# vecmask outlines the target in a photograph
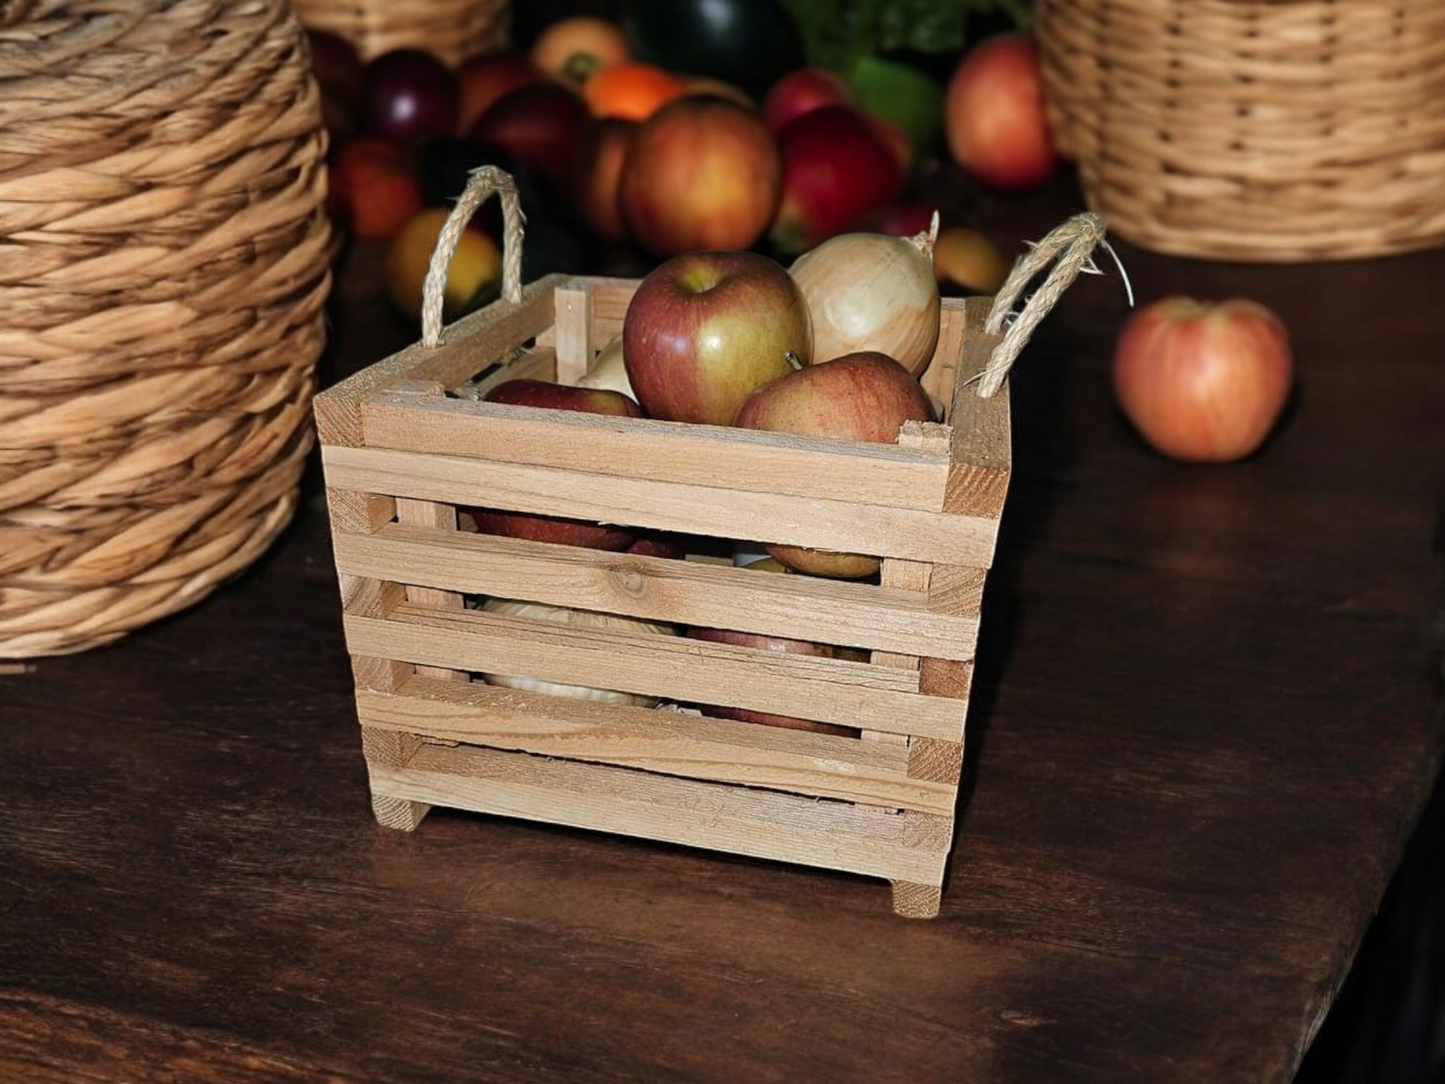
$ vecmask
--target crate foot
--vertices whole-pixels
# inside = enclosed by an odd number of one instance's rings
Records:
[[[377,822],[385,827],[403,831],[414,831],[431,808],[430,804],[379,794],[372,794],[372,807]]]
[[[892,881],[892,900],[894,913],[902,917],[913,918],[933,918],[939,914],[942,890],[941,886],[902,881]]]

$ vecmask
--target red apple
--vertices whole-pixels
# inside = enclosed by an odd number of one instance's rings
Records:
[[[626,548],[625,552],[635,554],[671,559],[684,559],[687,553],[682,542],[677,536],[665,532],[644,530],[639,532],[635,541]]]
[[[954,69],[945,93],[945,133],[952,157],[966,171],[992,187],[1004,191],[1021,191],[1036,187],[1051,176],[1059,163],[1047,123],[1043,82],[1034,39],[1025,31],[1012,31],[987,37],[966,53]]]
[[[913,139],[902,125],[892,119],[864,110],[863,116],[879,139],[892,153],[902,173],[906,177],[915,165],[915,149]]]
[[[575,92],[557,83],[547,82],[518,87],[501,96],[467,131],[465,137],[502,148],[520,165],[533,169],[542,176],[561,194],[571,193],[574,189],[593,120],[584,102]]]
[[[782,198],[768,236],[776,250],[785,255],[797,255],[844,231],[867,212],[897,195],[904,177],[897,158],[860,111],[846,106],[827,106],[813,110],[790,122],[778,136],[783,158]]]
[[[758,388],[792,371],[794,364],[807,364],[811,357],[811,324],[805,301],[786,269],[762,254],[742,251],[703,251],[674,256],[649,272],[636,290],[624,315],[623,352],[627,376],[640,402],[653,418],[717,425],[729,425],[742,402]]]
[[[664,257],[700,250],[742,250],[750,248],[763,236],[777,209],[782,171],[778,145],[756,112],[728,99],[712,96],[684,96],[654,112],[636,132],[619,180],[619,206],[630,237],[654,255]]]
[[[455,134],[459,107],[458,87],[454,73],[435,55],[420,48],[404,47],[390,50],[372,58],[366,65],[363,75],[361,118],[364,130],[413,146],[428,140]]]
[[[548,78],[545,72],[535,64],[529,55],[516,49],[501,49],[467,56],[455,69],[459,98],[457,133],[464,133],[502,96],[518,87],[543,83]]]
[[[584,155],[576,190],[578,218],[597,236],[612,243],[626,239],[626,226],[622,218],[618,195],[621,174],[638,126],[637,122],[621,118],[604,118],[595,122],[590,143]]]
[[[636,533],[630,529],[553,516],[474,507],[472,515],[480,532],[538,541],[612,551],[624,550],[636,540]],[[638,404],[621,393],[603,389],[591,389],[536,380],[518,379],[497,385],[484,395],[484,401],[541,408],[578,411],[623,417],[638,418],[646,416]]]
[[[885,354],[865,350],[799,369],[753,393],[738,410],[735,426],[788,433],[894,444],[906,420],[933,421],[933,410],[927,395],[907,369]],[[837,578],[856,579],[872,575],[881,565],[877,557],[820,550],[790,545],[768,544],[767,551],[781,563],[798,571]]]
[[[1120,408],[1150,445],[1167,456],[1193,462],[1227,462],[1244,458],[1258,449],[1278,421],[1289,396],[1293,380],[1293,360],[1287,328],[1269,308],[1251,300],[1238,299],[1210,302],[1170,295],[1141,308],[1126,321],[1116,344],[1112,365],[1113,388]]]
[[[791,121],[815,109],[832,105],[856,105],[856,96],[845,80],[834,72],[825,68],[811,66],[796,69],[784,75],[771,85],[762,102],[761,111],[763,119],[769,130],[776,135]]]
[[[363,136],[341,145],[329,174],[328,204],[333,215],[357,237],[370,240],[389,240],[423,208],[423,199],[409,150],[384,136]]]

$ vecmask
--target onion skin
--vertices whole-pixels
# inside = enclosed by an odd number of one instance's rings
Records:
[[[1222,463],[1246,458],[1258,449],[1275,426],[1288,399],[1293,381],[1294,366],[1287,328],[1269,308],[1245,298],[1208,302],[1172,295],[1152,303],[1133,314],[1125,324],[1116,343],[1112,364],[1113,389],[1120,408],[1148,444],[1167,457],[1189,462]]]
[[[621,334],[613,337],[599,353],[590,370],[577,382],[579,387],[583,387],[617,391],[635,400],[636,396],[626,372]]]
[[[821,363],[853,352],[872,351],[889,355],[916,377],[926,369],[934,354],[940,330],[940,297],[932,260],[933,232],[911,238],[893,237],[867,231],[835,236],[796,259],[789,270],[805,299],[813,325],[813,363]]]
[[[480,607],[483,611],[503,616],[555,621],[573,626],[653,633],[660,635],[679,635],[679,630],[671,625],[597,611],[570,608],[526,601],[490,598]],[[522,676],[483,674],[482,678],[488,684],[574,699],[655,708],[659,698],[638,694],[544,681]]]

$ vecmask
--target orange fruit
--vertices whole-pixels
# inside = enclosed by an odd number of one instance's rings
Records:
[[[414,320],[420,320],[423,304],[423,286],[438,238],[449,214],[449,208],[435,207],[422,210],[406,222],[390,241],[386,254],[384,277],[387,295],[400,312]],[[490,237],[477,229],[469,227],[462,231],[449,265],[443,295],[443,320],[449,322],[494,299],[499,293],[502,274],[502,253]]]
[[[605,67],[595,73],[582,85],[581,93],[591,112],[598,117],[616,117],[640,122],[646,119],[660,107],[684,95],[690,89],[685,81],[660,67],[637,61],[629,61]]]

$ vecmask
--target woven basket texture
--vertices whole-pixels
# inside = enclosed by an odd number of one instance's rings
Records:
[[[510,38],[510,4],[504,0],[292,0],[293,9],[306,27],[332,32],[352,42],[365,61],[397,48],[422,48],[453,67],[469,56],[503,47]]]
[[[255,561],[292,516],[313,434],[309,412],[330,281],[330,230],[325,211],[325,137],[303,32],[283,0],[42,0],[0,7],[0,368],[0,657],[56,656],[99,646],[199,600]]]
[[[1061,152],[1077,163],[1085,198],[1118,235],[1144,248],[1181,255],[1254,262],[1295,262],[1373,256],[1440,245],[1445,234],[1445,0],[1037,0],[1034,20],[1054,136]]]

